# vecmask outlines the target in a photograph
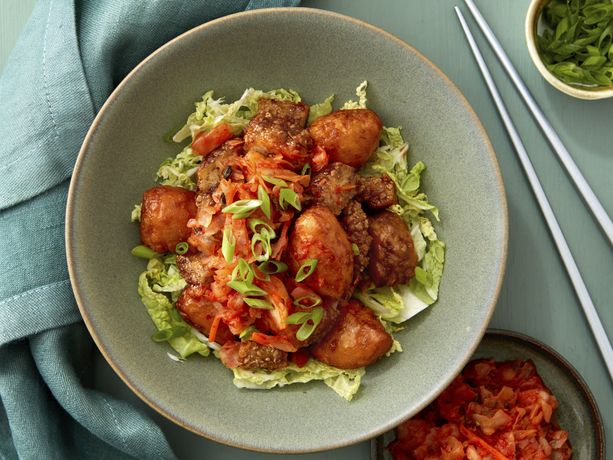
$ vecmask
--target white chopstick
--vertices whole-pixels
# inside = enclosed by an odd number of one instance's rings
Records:
[[[513,123],[471,32],[459,8],[456,5],[455,10],[477,63],[509,135],[517,153],[520,161],[534,193],[570,278],[608,370],[611,380],[613,380],[613,349],[583,280],[551,207],[525,149],[518,132]]]
[[[464,0],[469,10],[521,96],[539,125],[542,131],[565,168],[608,239],[610,244],[613,245],[613,222],[585,179],[558,135],[546,118],[516,70],[488,24],[472,0]]]

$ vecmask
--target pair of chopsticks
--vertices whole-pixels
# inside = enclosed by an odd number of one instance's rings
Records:
[[[548,226],[582,307],[607,368],[611,379],[613,380],[613,349],[570,250],[528,155],[486,64],[467,23],[459,8],[456,5],[455,10],[476,61],[508,133]],[[571,157],[561,140],[540,109],[486,21],[472,0],[464,0],[469,10],[526,104],[575,184],[609,241],[613,246],[613,223]]]

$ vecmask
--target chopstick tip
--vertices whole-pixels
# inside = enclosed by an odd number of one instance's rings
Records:
[[[461,10],[458,6],[454,6],[454,10],[460,21],[460,22],[464,22],[464,17]]]

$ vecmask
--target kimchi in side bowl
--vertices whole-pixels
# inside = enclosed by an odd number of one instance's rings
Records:
[[[420,411],[446,387],[473,354],[491,318],[503,278],[507,249],[507,208],[502,180],[492,146],[477,116],[454,84],[417,50],[384,31],[348,17],[312,9],[294,8],[261,10],[233,15],[201,25],[164,45],[133,70],[109,97],[87,134],[75,168],[68,199],[66,241],[70,276],[81,314],[101,353],[127,386],[155,410],[186,429],[213,440],[240,448],[279,453],[300,453],[331,449],[370,439],[390,429]],[[239,389],[232,384],[232,373],[213,357],[195,357],[179,363],[168,358],[168,343],[154,343],[150,338],[155,329],[135,289],[144,263],[129,253],[139,242],[137,226],[130,222],[130,211],[152,185],[152,176],[162,161],[177,154],[177,147],[164,141],[162,136],[193,112],[193,103],[208,89],[232,102],[247,88],[295,88],[308,103],[316,103],[335,93],[338,102],[355,99],[354,86],[368,80],[368,107],[377,113],[385,126],[402,126],[411,165],[420,160],[429,168],[422,176],[423,189],[440,210],[441,222],[436,224],[437,232],[446,245],[446,261],[437,302],[404,324],[404,329],[394,335],[404,349],[368,367],[358,394],[348,403],[320,382],[291,385],[266,391]]]

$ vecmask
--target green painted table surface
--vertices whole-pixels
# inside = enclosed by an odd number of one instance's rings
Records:
[[[505,281],[491,326],[515,330],[532,336],[554,347],[576,367],[591,387],[603,415],[607,440],[613,439],[613,388],[563,266],[504,129],[469,51],[452,8],[459,0],[390,0],[373,2],[368,0],[308,0],[303,5],[331,10],[364,20],[391,32],[415,47],[432,60],[456,83],[477,112],[491,138],[503,175],[509,203],[509,253]],[[548,117],[609,214],[613,216],[613,100],[588,102],[573,99],[556,91],[542,79],[530,60],[523,37],[524,17],[530,0],[476,0],[478,5],[543,110]],[[575,191],[571,183],[479,32],[476,37],[526,146],[606,329],[613,337],[613,252]],[[180,458],[276,459],[298,457],[260,454],[230,448],[198,437],[153,414],[162,426]],[[34,0],[1,0],[0,5],[0,70],[33,6]],[[113,373],[101,358],[98,363],[99,387],[144,408],[150,412]],[[367,442],[338,450],[300,456],[304,459],[369,459],[369,446]],[[466,238],[479,238],[478,234]]]

